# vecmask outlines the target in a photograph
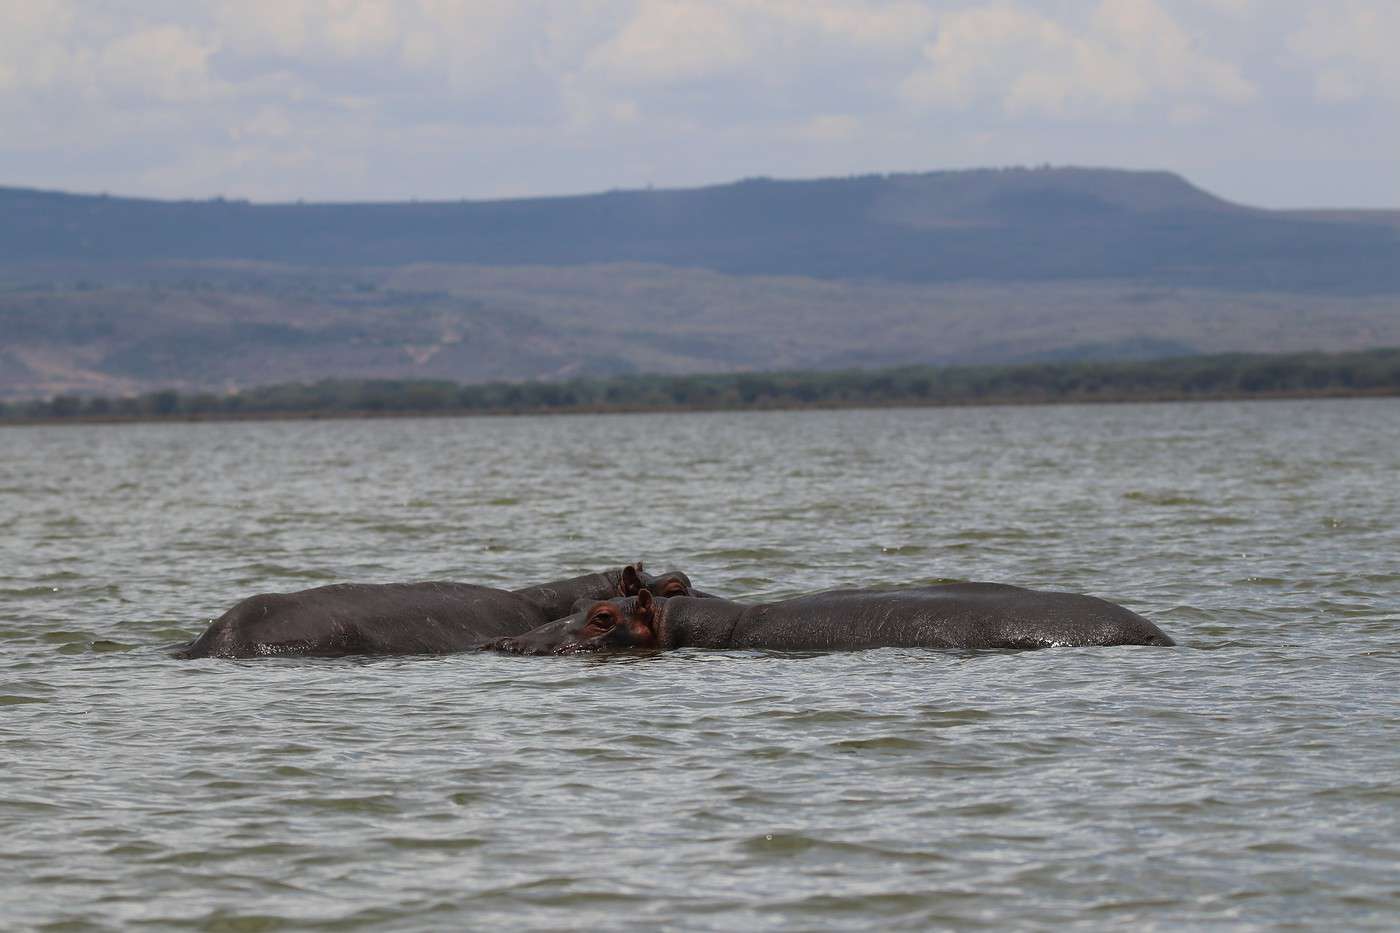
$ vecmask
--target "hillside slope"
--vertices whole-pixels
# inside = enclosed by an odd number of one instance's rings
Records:
[[[858,366],[1135,358],[1226,351],[1350,350],[1400,345],[1400,303],[1394,295],[1346,296],[1166,287],[1121,280],[1048,283],[855,283],[792,277],[752,277],[660,266],[486,267],[430,264],[378,269],[334,269],[256,264],[181,263],[137,267],[46,270],[53,280],[0,288],[0,397],[18,398],[77,392],[113,395],[162,387],[223,390],[270,383],[329,378],[436,378],[472,382],[645,372],[682,373],[844,368]]]
[[[72,392],[115,394],[165,387],[197,391],[326,378],[438,378],[470,383],[635,372],[684,373],[1143,357],[1229,351],[1361,350],[1400,343],[1400,213],[1346,211],[1267,212],[1227,203],[1170,174],[1079,169],[948,172],[796,182],[760,180],[686,191],[637,191],[517,201],[360,205],[257,205],[233,202],[167,202],[0,189],[0,398]]]
[[[700,189],[623,191],[584,196],[495,201],[374,204],[255,204],[227,201],[173,202],[0,189],[0,256],[7,265],[60,261],[246,260],[346,266],[436,262],[481,265],[573,265],[632,262],[705,268],[730,274],[921,282],[1145,278],[1166,284],[1337,293],[1400,292],[1400,230],[1378,218],[1253,210],[1229,204],[1168,173],[1065,168],[959,171],[807,181],[752,180]]]

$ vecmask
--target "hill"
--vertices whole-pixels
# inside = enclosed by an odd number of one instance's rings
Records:
[[[262,205],[228,201],[170,202],[0,188],[0,398],[145,392],[156,388],[224,391],[253,385],[334,378],[443,379],[466,383],[644,372],[686,373],[1157,357],[1205,352],[1348,351],[1400,344],[1400,213],[1342,211],[1274,212],[1233,205],[1167,173],[1080,169],[966,171],[793,182],[758,179],[708,188],[487,202]]]
[[[8,264],[61,261],[244,260],[343,266],[436,262],[481,265],[572,265],[631,262],[703,268],[733,274],[915,282],[1060,280],[1141,277],[1168,284],[1359,293],[1400,290],[1400,235],[1390,224],[1366,218],[1252,210],[1227,203],[1168,173],[1083,169],[1010,169],[791,181],[760,179],[691,190],[621,191],[585,196],[492,201],[373,204],[253,204],[239,201],[169,202],[0,188],[0,254]]]

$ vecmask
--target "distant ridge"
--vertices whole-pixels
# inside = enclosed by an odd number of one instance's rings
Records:
[[[1400,344],[1400,212],[1263,210],[1228,202],[1171,173],[1089,168],[1017,168],[947,171],[796,181],[755,178],[712,187],[505,200],[367,204],[255,204],[243,201],[170,201],[0,188],[0,400],[68,395],[117,397],[157,390],[225,393],[250,386],[346,379],[548,382],[652,372],[671,376],[903,366],[1131,360],[1225,352],[1361,351]]]
[[[241,201],[165,201],[0,188],[0,265],[233,260],[336,266],[389,266],[426,262],[498,266],[558,266],[635,262],[708,269],[735,275],[800,276],[831,280],[910,282],[1085,280],[1143,278],[1167,284],[1356,294],[1400,291],[1400,229],[1384,217],[1342,212],[1283,212],[1252,209],[1227,202],[1170,173],[1087,168],[969,170],[796,181],[760,178],[704,188],[618,191],[589,195],[490,201],[318,204],[257,204]]]

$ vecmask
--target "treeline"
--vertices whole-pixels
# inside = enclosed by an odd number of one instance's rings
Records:
[[[120,398],[62,395],[43,400],[0,403],[0,419],[8,422],[70,419],[101,420],[422,414],[519,413],[737,409],[1165,400],[1400,394],[1400,352],[1400,348],[1338,354],[1310,353],[1279,355],[1230,354],[1132,362],[1091,362],[949,367],[910,366],[891,369],[677,376],[635,375],[554,382],[459,384],[447,381],[403,380],[334,380],[253,388],[232,394],[190,393],[167,390]]]

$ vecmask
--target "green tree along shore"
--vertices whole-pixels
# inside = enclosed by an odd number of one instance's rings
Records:
[[[883,369],[672,376],[633,375],[554,382],[463,384],[437,380],[333,380],[265,386],[223,395],[167,390],[120,398],[66,396],[0,404],[2,421],[199,419],[379,415],[647,411],[1142,401],[1275,397],[1400,395],[1400,348],[1336,354],[1312,353],[1269,355],[1230,354],[1128,362],[1093,362],[951,367],[909,366]]]

